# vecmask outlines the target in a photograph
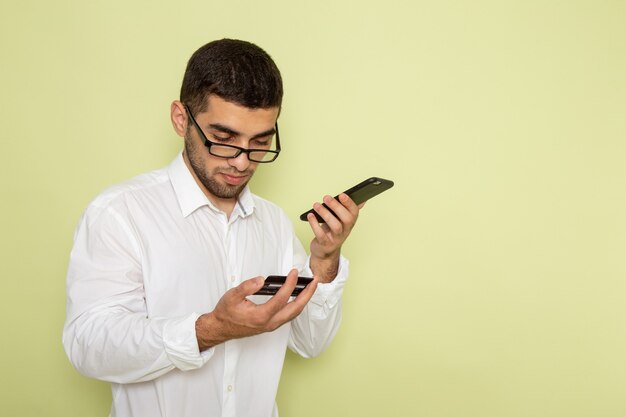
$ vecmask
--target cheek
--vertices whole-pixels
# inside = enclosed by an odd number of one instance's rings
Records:
[[[191,142],[185,141],[185,150],[188,159],[193,169],[196,173],[196,175],[205,177],[208,172],[205,156],[201,154],[201,150],[199,150],[197,146]]]
[[[202,171],[209,172],[215,169],[217,165],[205,147],[194,142],[195,141],[187,140],[185,142],[185,150],[187,154],[190,161],[198,168],[202,168]]]

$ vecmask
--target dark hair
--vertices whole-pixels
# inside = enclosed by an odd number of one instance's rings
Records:
[[[196,114],[206,110],[208,96],[214,94],[227,101],[233,102],[251,108],[259,108],[280,107],[283,93],[282,80],[279,70],[273,60],[264,50],[249,42],[230,39],[223,39],[208,43],[197,50],[192,56],[188,62],[181,89],[180,101],[189,106],[192,112]]]

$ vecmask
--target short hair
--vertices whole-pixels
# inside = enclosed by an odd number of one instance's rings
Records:
[[[222,39],[208,43],[197,50],[188,61],[181,88],[180,101],[187,105],[194,114],[205,111],[208,103],[207,96],[214,94],[227,101],[242,105],[249,108],[260,108],[281,107],[283,90],[281,74],[271,57],[262,49],[256,45],[246,41],[229,39]]]

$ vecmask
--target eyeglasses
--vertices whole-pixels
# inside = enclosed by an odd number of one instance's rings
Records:
[[[276,150],[258,149],[247,149],[236,146],[216,143],[209,140],[197,123],[187,105],[184,106],[191,120],[203,139],[206,147],[211,155],[223,158],[236,158],[242,153],[247,154],[248,161],[259,163],[266,163],[273,162],[278,156],[281,150],[279,137],[278,124],[275,125],[276,145]]]

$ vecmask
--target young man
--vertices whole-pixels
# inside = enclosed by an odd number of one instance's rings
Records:
[[[291,223],[277,206],[251,193],[247,184],[259,165],[273,161],[281,151],[277,121],[282,101],[282,79],[274,62],[262,49],[248,42],[224,39],[205,45],[192,55],[185,72],[180,99],[171,104],[171,119],[175,132],[184,139],[184,149],[168,167],[140,176],[106,190],[89,205],[77,229],[67,277],[67,316],[63,336],[64,347],[73,365],[84,375],[112,382],[113,400],[111,417],[277,416],[275,400],[286,347],[307,358],[318,354],[332,341],[341,319],[341,295],[347,275],[347,261],[340,256],[340,249],[357,220],[359,208],[344,194],[337,200],[325,195],[324,201],[338,217],[316,202],[314,209],[327,223],[319,224],[312,213],[308,219],[314,235],[308,257],[293,231]],[[289,274],[285,285],[274,297],[254,295],[263,285],[263,277],[274,274]],[[290,297],[298,274],[316,277],[295,299]]]

